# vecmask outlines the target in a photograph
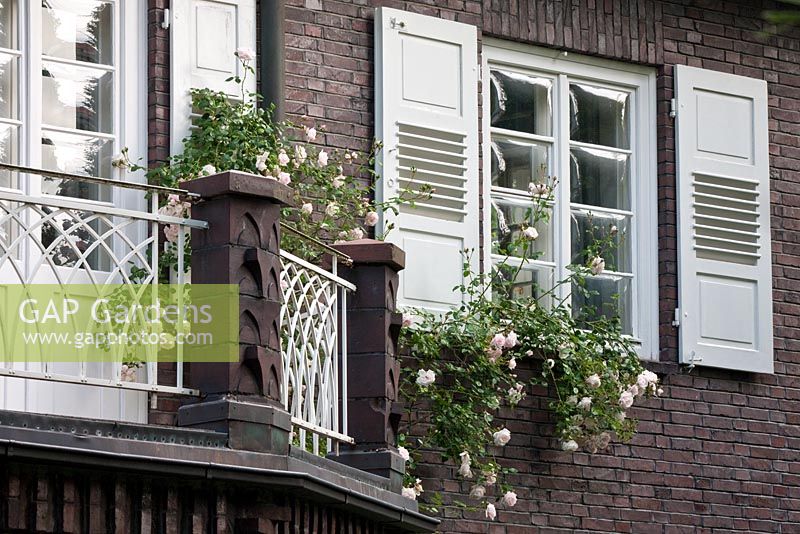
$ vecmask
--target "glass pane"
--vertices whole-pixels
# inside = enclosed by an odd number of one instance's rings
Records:
[[[82,68],[51,62],[43,62],[42,75],[42,112],[43,122],[49,125],[97,132],[112,133],[113,100],[112,73],[96,69]]]
[[[573,315],[588,320],[603,318],[611,319],[618,316],[623,334],[632,335],[631,302],[631,278],[602,274],[586,278],[586,288],[573,283],[572,288]]]
[[[551,106],[552,80],[510,72],[493,70],[490,75],[491,91],[491,126],[528,133],[551,136],[552,111]]]
[[[18,138],[19,132],[17,126],[0,123],[0,161],[7,163],[16,163],[18,155]],[[0,187],[17,187],[17,180],[16,173],[4,170],[0,170]]]
[[[2,0],[0,3],[0,47],[11,49],[18,49],[15,27],[16,9],[16,0]]]
[[[110,270],[111,263],[109,254],[103,243],[109,247],[113,247],[113,236],[106,236],[102,243],[97,239],[109,231],[109,225],[105,222],[94,218],[92,211],[64,210],[59,210],[51,220],[42,225],[42,245],[48,249],[51,260],[56,266],[87,268],[98,270]],[[43,206],[44,211],[50,215],[54,209]]]
[[[512,298],[541,298],[542,294],[552,288],[554,283],[554,277],[552,269],[545,267],[539,267],[527,266],[520,268],[514,265],[504,264],[495,266],[502,279],[509,282],[513,279],[513,283],[509,283],[506,287],[506,291],[505,296]],[[548,302],[542,302],[541,304],[548,307],[550,303],[548,299]],[[492,297],[497,298],[499,296],[496,292]]]
[[[112,46],[113,38],[113,3],[91,0],[42,0],[42,53],[47,56],[93,63],[112,64],[113,50]]]
[[[18,59],[10,55],[0,53],[0,117],[14,119],[18,118],[16,81],[19,79],[18,72]]]
[[[42,142],[42,164],[43,168],[78,174],[84,174],[92,176],[111,177],[111,160],[113,156],[113,140],[100,139],[87,136],[48,131],[44,131]],[[75,181],[45,178],[42,184],[42,191],[47,194],[69,196],[93,200],[111,201],[109,187]]]
[[[586,265],[589,259],[585,250],[599,241],[609,238],[612,244],[611,248],[598,251],[605,261],[605,269],[612,271],[630,273],[632,268],[630,250],[631,242],[629,217],[620,215],[594,212],[586,210],[571,210],[571,232],[572,254],[571,262],[575,264]]]
[[[525,143],[508,140],[492,139],[492,185],[513,189],[521,190],[527,192],[529,184],[541,176],[547,173],[548,159],[548,145],[542,144]]]
[[[533,248],[527,251],[527,259],[538,259],[544,261],[552,261],[552,242],[550,226],[547,222],[539,220],[537,224],[533,225],[533,211],[529,203],[509,201],[492,197],[492,253],[520,257],[525,253],[522,249],[522,245],[515,246],[514,242],[518,241],[523,230],[532,225],[538,233],[538,237],[530,242]]]
[[[629,196],[628,155],[599,149],[573,147],[570,152],[570,164],[571,198],[572,202],[616,209],[628,210],[630,205]]]
[[[581,84],[570,84],[570,139],[577,141],[620,148],[629,148],[628,115],[629,93],[621,91]]]

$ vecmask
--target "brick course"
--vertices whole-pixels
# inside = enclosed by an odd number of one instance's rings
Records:
[[[383,5],[477,25],[480,37],[491,36],[654,66],[657,70],[660,362],[651,366],[664,377],[666,396],[634,410],[641,422],[639,434],[627,445],[615,445],[607,454],[569,454],[554,450],[546,396],[532,395],[518,408],[503,413],[515,439],[504,451],[505,463],[521,470],[515,480],[521,500],[512,512],[500,510],[501,523],[487,525],[479,512],[448,511],[441,531],[502,533],[599,531],[618,532],[800,532],[800,318],[800,297],[796,291],[800,270],[800,187],[797,174],[800,169],[800,33],[761,38],[761,10],[776,7],[768,2],[694,0],[676,1],[644,0],[503,0],[391,1],[287,0],[286,51],[287,113],[295,119],[305,115],[328,127],[322,141],[329,146],[367,150],[374,135],[373,98],[373,6]],[[670,321],[677,302],[677,263],[674,129],[668,114],[675,64],[684,64],[763,79],[769,83],[775,354],[775,375],[759,375],[704,369],[688,372],[677,365],[678,336]],[[431,463],[421,469],[430,489],[443,488],[448,496],[461,485],[449,478],[454,470],[443,470],[432,454]]]

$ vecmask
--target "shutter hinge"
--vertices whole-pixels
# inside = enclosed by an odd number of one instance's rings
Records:
[[[669,115],[671,118],[675,118],[677,114],[676,98],[672,98],[670,101],[670,110]]]
[[[680,325],[680,310],[679,308],[675,308],[674,313],[674,317],[672,322],[672,326],[677,327],[681,326]]]
[[[401,21],[395,18],[396,17],[391,17],[389,21],[390,25],[392,29],[396,29],[400,28],[401,29],[405,28],[406,24],[404,21]]]
[[[700,362],[704,359],[700,356],[699,357],[693,349],[689,355],[688,362],[689,364],[687,368],[687,372],[691,372],[696,366]]]
[[[171,18],[171,13],[169,8],[164,8],[163,13],[163,19],[161,23],[161,28],[165,30],[169,29],[170,28]]]

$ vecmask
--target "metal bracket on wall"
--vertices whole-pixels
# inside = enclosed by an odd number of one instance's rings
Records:
[[[171,17],[170,10],[169,8],[165,8],[163,11],[163,19],[161,23],[161,25],[162,29],[166,30],[170,28]]]
[[[676,98],[672,98],[671,100],[670,98],[670,110],[669,115],[671,118],[675,118],[677,114]]]

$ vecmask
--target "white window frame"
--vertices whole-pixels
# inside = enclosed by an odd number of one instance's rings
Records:
[[[556,281],[567,277],[571,254],[569,194],[570,189],[569,88],[569,81],[582,81],[629,90],[631,95],[631,210],[634,214],[631,221],[631,254],[634,279],[632,286],[632,311],[633,339],[637,342],[640,359],[658,360],[658,246],[656,100],[656,74],[654,68],[572,54],[567,52],[489,38],[483,40],[482,68],[483,92],[482,97],[483,213],[483,238],[484,264],[488,270],[492,265],[491,242],[491,92],[489,86],[489,70],[496,67],[519,72],[549,76],[554,79],[553,100],[553,146],[548,173],[558,178],[554,210],[551,222],[553,226],[553,255]],[[561,286],[561,297],[568,297],[568,288]]]
[[[114,66],[107,69],[113,73],[114,98],[113,115],[114,133],[108,134],[74,130],[88,136],[114,138],[113,153],[118,153],[126,146],[129,150],[131,159],[135,161],[147,160],[147,10],[145,3],[124,0],[106,0],[114,4]],[[41,7],[35,2],[17,1],[17,18],[20,51],[19,113],[21,124],[18,159],[19,164],[35,167],[41,167],[42,116],[40,102],[42,91],[41,67],[42,61],[41,36]],[[100,202],[100,204],[144,208],[144,204],[139,205],[140,194],[125,192],[116,192],[111,202]],[[30,175],[21,186],[26,193],[46,197],[41,191],[38,178]],[[112,178],[143,183],[145,179],[142,173],[132,175],[121,169],[114,169]],[[99,202],[81,199],[89,204]],[[34,26],[38,31],[31,31]]]
[[[131,160],[140,163],[147,160],[147,11],[145,3],[126,0],[108,0],[113,6],[113,30],[114,34],[113,66],[102,68],[113,73],[113,133],[101,133],[48,126],[49,129],[96,137],[113,139],[112,153],[117,154],[124,148],[128,148]],[[40,3],[18,0],[16,13],[19,78],[17,82],[18,137],[17,164],[42,169],[42,150],[41,143],[43,127],[41,99],[42,91],[42,62],[41,31],[42,19]],[[140,191],[114,187],[110,201],[74,199],[91,209],[92,205],[117,206],[140,211],[148,210],[148,204]],[[37,175],[23,175],[13,190],[41,199],[53,198],[42,191],[42,178]],[[144,172],[131,173],[124,169],[112,167],[110,176],[100,176],[128,182],[146,183]],[[134,225],[126,231],[133,241],[143,240],[147,234],[146,225]],[[22,261],[35,263],[37,251],[30,249]],[[64,64],[84,64],[69,60],[62,60]],[[77,282],[90,280],[79,276]]]

